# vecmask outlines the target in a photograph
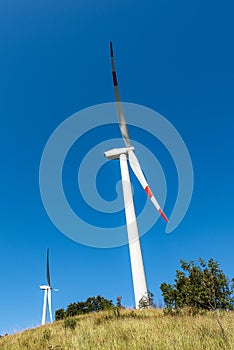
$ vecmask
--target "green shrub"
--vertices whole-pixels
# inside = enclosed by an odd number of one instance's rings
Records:
[[[66,318],[64,321],[64,325],[65,329],[70,328],[72,330],[73,330],[77,327],[76,326],[77,323],[75,318],[68,317],[70,318]]]

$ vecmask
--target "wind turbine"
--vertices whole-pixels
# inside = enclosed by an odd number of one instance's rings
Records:
[[[42,317],[42,325],[44,325],[46,321],[46,313],[47,301],[48,303],[49,312],[50,318],[50,322],[53,322],[52,312],[51,299],[51,291],[58,291],[58,289],[55,289],[51,287],[50,275],[49,264],[49,249],[47,249],[46,262],[46,269],[47,285],[41,285],[39,289],[44,290],[44,299]]]
[[[114,91],[116,100],[119,124],[121,133],[126,147],[124,148],[113,149],[104,153],[107,159],[120,159],[120,164],[125,211],[129,247],[133,284],[135,300],[135,307],[139,309],[139,301],[148,292],[141,250],[138,228],[133,200],[132,191],[127,160],[128,160],[131,168],[137,178],[154,205],[166,222],[168,222],[168,219],[161,208],[151,190],[142,171],[137,158],[134,152],[136,150],[131,145],[128,128],[122,106],[121,104],[117,78],[115,67],[112,43],[110,41],[110,50]]]

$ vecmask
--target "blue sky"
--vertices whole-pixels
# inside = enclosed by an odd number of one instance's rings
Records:
[[[70,240],[56,229],[48,217],[41,201],[39,186],[39,168],[41,156],[46,143],[53,131],[67,118],[76,112],[92,105],[114,101],[109,53],[109,40],[114,42],[116,65],[122,100],[146,106],[159,112],[173,124],[184,140],[190,153],[194,170],[194,189],[192,201],[184,220],[171,235],[165,234],[165,224],[161,219],[141,240],[148,286],[155,295],[155,302],[162,302],[159,286],[163,281],[172,282],[180,259],[188,260],[200,257],[217,259],[228,276],[233,278],[233,260],[234,226],[233,222],[234,172],[233,160],[234,68],[232,2],[204,1],[120,1],[116,2],[100,1],[96,4],[88,0],[79,4],[74,0],[41,2],[2,0],[0,6],[0,61],[1,169],[0,175],[1,197],[1,235],[0,256],[1,286],[0,291],[1,309],[0,334],[13,332],[40,324],[43,298],[39,285],[45,283],[45,264],[46,248],[50,248],[52,284],[61,291],[53,294],[53,310],[64,307],[70,303],[100,294],[115,301],[117,295],[123,295],[123,305],[132,306],[134,302],[128,251],[128,246],[111,249],[98,249],[81,245]],[[169,157],[164,158],[160,152],[164,171],[169,183],[165,210],[169,217],[176,197],[176,182],[172,175]],[[74,153],[69,160],[70,171],[65,174],[64,183],[69,184],[70,198],[74,204],[77,189],[74,181],[68,182],[77,171],[77,160]],[[102,193],[107,199],[120,175],[118,162],[110,162],[105,168],[111,174],[109,182],[105,181],[108,193]],[[134,191],[138,212],[141,208],[141,202],[146,200],[137,183],[133,178]],[[160,158],[155,145],[148,135],[143,135],[141,142]],[[98,135],[103,141],[114,136],[107,130],[102,129]],[[97,212],[89,216],[90,222],[101,223]],[[124,222],[124,211],[115,216],[115,221]],[[97,186],[102,192],[102,176],[98,176]],[[93,142],[93,135],[87,135],[87,144]],[[117,138],[120,134],[117,125],[113,132]],[[130,129],[131,135],[134,139],[134,130]]]

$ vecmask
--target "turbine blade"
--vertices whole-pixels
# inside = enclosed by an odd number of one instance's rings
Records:
[[[49,287],[51,287],[50,278],[49,262],[49,249],[47,249],[47,254],[46,263],[46,267],[47,281]]]
[[[137,158],[135,154],[131,149],[128,153],[128,157],[130,165],[133,171],[136,176],[147,194],[162,217],[163,217],[166,222],[168,222],[168,219],[162,210],[158,203],[149,186],[142,171],[139,163]]]
[[[50,319],[50,321],[53,322],[52,313],[51,298],[51,289],[48,289],[48,304]]]
[[[111,60],[112,70],[112,74],[114,89],[115,96],[117,105],[118,117],[120,129],[123,139],[127,147],[131,146],[130,141],[129,133],[128,132],[128,128],[120,99],[120,96],[118,86],[117,76],[115,67],[113,49],[112,42],[110,42],[110,50]]]

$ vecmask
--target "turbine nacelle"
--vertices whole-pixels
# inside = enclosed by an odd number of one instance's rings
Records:
[[[40,286],[40,289],[43,290],[47,290],[52,289],[50,286],[46,285],[44,285]]]
[[[111,150],[104,152],[105,157],[108,159],[112,160],[119,159],[119,158],[121,154],[126,154],[127,156],[129,151],[133,151],[135,150],[134,147],[130,146],[131,147],[119,148],[115,148]]]

